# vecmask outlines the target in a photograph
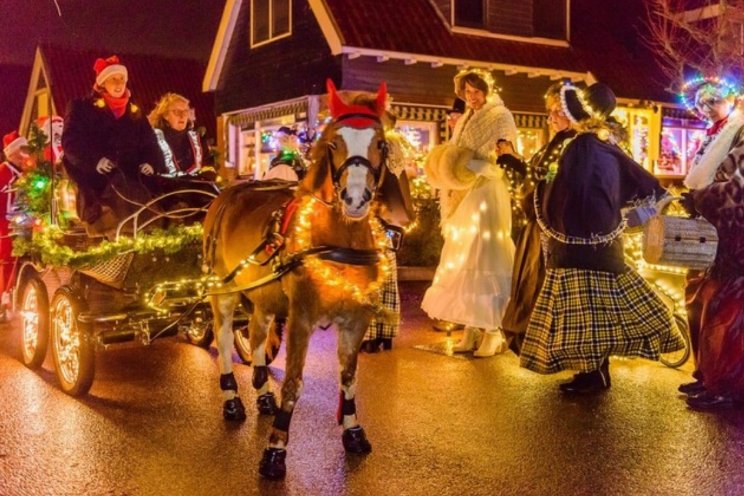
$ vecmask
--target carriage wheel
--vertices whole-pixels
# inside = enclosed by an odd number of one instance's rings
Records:
[[[265,357],[266,365],[271,364],[279,352],[283,337],[284,325],[283,321],[278,323],[276,318],[269,329],[266,340],[265,353]],[[238,355],[243,362],[249,366],[252,362],[252,353],[250,345],[248,325],[234,331],[235,347]]]
[[[56,292],[51,304],[51,344],[56,372],[62,389],[65,393],[75,396],[87,393],[92,384],[94,373],[95,360],[94,347],[86,325],[81,324],[78,320],[79,313],[85,309],[85,303],[75,290],[69,286],[62,286]]]
[[[25,280],[22,288],[21,297],[21,343],[23,363],[30,368],[37,368],[41,366],[46,356],[49,334],[49,305],[46,287],[39,277],[34,274]]]
[[[186,337],[191,344],[205,349],[209,348],[214,338],[213,326],[212,322],[204,320],[192,322],[186,334]]]
[[[685,345],[683,349],[660,355],[660,362],[666,366],[672,368],[678,368],[687,362],[691,354],[691,344],[689,330],[687,320],[684,316],[675,313],[674,316],[675,320],[683,338]]]

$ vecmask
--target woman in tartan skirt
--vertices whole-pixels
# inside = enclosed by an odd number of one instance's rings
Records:
[[[579,133],[564,149],[556,170],[548,175],[545,185],[535,193],[535,208],[538,222],[547,240],[546,277],[527,329],[521,356],[521,366],[546,375],[566,369],[579,370],[572,380],[559,388],[566,393],[591,393],[610,388],[609,355],[635,356],[657,360],[660,354],[683,348],[683,342],[674,322],[671,312],[642,278],[624,263],[621,234],[625,226],[620,210],[634,200],[652,200],[665,194],[658,181],[617,147],[605,141],[609,136],[603,122],[615,107],[615,96],[608,86],[596,83],[583,92],[569,84],[560,89],[563,110]]]

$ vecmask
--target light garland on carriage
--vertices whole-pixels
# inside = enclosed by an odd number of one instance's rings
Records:
[[[391,266],[384,252],[389,249],[384,228],[372,211],[368,219],[376,249],[380,251],[376,280],[363,287],[348,280],[344,276],[344,271],[338,269],[338,264],[331,264],[320,259],[316,256],[308,256],[303,259],[303,265],[310,273],[311,278],[321,282],[324,286],[336,289],[349,294],[357,303],[379,305],[379,293],[385,281],[391,273]],[[321,207],[320,202],[311,196],[303,198],[297,213],[297,221],[294,227],[295,240],[299,252],[312,248],[312,214],[317,207]]]
[[[136,237],[123,236],[116,240],[112,241],[105,240],[98,244],[84,250],[78,250],[59,243],[64,233],[58,226],[46,225],[39,231],[33,233],[31,240],[18,237],[13,240],[13,255],[22,256],[28,253],[39,253],[41,261],[45,264],[77,268],[103,261],[115,256],[130,253],[147,253],[162,249],[167,254],[179,252],[186,245],[201,241],[203,234],[202,224],[195,224],[190,226],[178,226],[165,230],[156,230]]]

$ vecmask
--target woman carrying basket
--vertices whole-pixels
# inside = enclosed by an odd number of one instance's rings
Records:
[[[565,146],[557,165],[535,194],[535,209],[538,222],[547,240],[546,278],[539,295],[527,329],[521,356],[521,366],[542,374],[548,374],[570,369],[579,371],[570,382],[559,385],[564,393],[594,393],[610,388],[609,355],[636,356],[657,360],[660,354],[684,347],[670,311],[641,276],[624,264],[621,234],[625,226],[620,210],[634,200],[653,200],[665,194],[658,181],[616,146],[607,142],[609,135],[605,120],[615,107],[615,96],[609,87],[597,82],[584,91],[566,84],[560,92],[563,110],[579,134]]]

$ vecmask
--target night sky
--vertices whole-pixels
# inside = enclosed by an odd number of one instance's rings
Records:
[[[117,52],[144,53],[195,59],[207,62],[224,5],[224,0],[56,0],[63,16],[59,16],[53,0],[0,0],[0,64],[13,64],[32,65],[34,49],[39,42],[60,44],[80,48]]]

